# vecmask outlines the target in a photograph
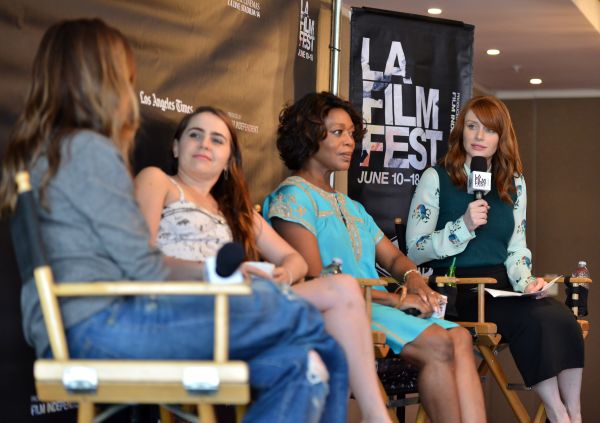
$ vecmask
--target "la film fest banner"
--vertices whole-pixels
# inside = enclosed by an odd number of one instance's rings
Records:
[[[0,82],[0,160],[5,150],[9,132],[22,108],[29,83],[33,58],[44,31],[53,23],[66,19],[98,17],[122,31],[132,44],[137,66],[135,92],[139,102],[142,120],[136,139],[133,161],[135,172],[151,164],[169,170],[171,140],[177,122],[198,105],[213,105],[225,109],[237,128],[244,160],[244,168],[254,202],[263,199],[287,174],[275,148],[275,136],[279,112],[283,105],[316,88],[317,33],[320,2],[313,0],[149,0],[134,2],[118,2],[111,0],[58,0],[47,2],[21,0],[17,2],[0,2],[0,67],[2,71]],[[0,350],[1,387],[0,400],[1,420],[9,422],[75,422],[73,403],[43,402],[36,397],[33,385],[33,353],[23,339],[20,320],[20,280],[14,259],[6,221],[0,221],[0,279],[5,289],[0,301],[0,329],[4,337]]]
[[[423,171],[437,162],[447,152],[447,140],[460,109],[471,93],[473,26],[458,22],[364,8],[352,8],[351,16],[350,100],[363,115],[368,130],[362,141],[356,145],[348,175],[348,189],[350,197],[362,203],[386,235],[394,239],[394,219],[400,217],[405,222],[408,215],[411,197]]]

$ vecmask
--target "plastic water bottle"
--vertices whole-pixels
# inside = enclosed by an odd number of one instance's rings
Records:
[[[568,287],[567,291],[567,295],[571,297],[567,299],[567,304],[576,316],[581,317],[588,314],[587,305],[587,295],[588,289],[587,284],[572,283],[571,287]],[[575,271],[572,274],[573,277],[581,277],[588,278],[590,277],[590,273],[587,267],[587,262],[583,260],[580,260]]]
[[[342,273],[342,263],[343,263],[342,259],[335,257],[334,257],[331,262],[331,263],[324,267],[323,268],[319,276],[323,276],[334,275]]]
[[[579,261],[576,269],[571,276],[576,277],[582,277],[589,278],[590,276],[589,270],[588,270],[586,261],[580,260],[582,261]]]

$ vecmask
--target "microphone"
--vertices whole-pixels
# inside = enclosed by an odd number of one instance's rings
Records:
[[[487,160],[481,156],[475,156],[471,158],[471,165],[470,163],[471,173],[468,183],[468,193],[475,193],[475,198],[478,200],[482,198],[484,194],[491,190],[491,181],[492,177],[491,173],[487,171]]]
[[[218,252],[216,258],[216,272],[219,277],[228,277],[238,269],[244,259],[244,251],[242,245],[238,243],[231,242],[224,245]]]
[[[232,242],[226,244],[220,249],[215,257],[207,257],[204,269],[205,279],[212,283],[229,284],[242,283],[244,278],[239,268],[244,260],[244,250],[241,244]]]

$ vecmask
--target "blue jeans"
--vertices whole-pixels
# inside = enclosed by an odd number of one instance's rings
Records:
[[[282,289],[269,282],[254,280],[253,293],[250,297],[230,297],[230,358],[248,361],[250,369],[250,382],[253,392],[253,402],[245,417],[246,422],[345,422],[348,396],[347,367],[344,354],[339,346],[325,331],[320,312],[285,288]],[[67,330],[67,335],[71,356],[76,358],[203,359],[211,359],[213,351],[213,319],[214,301],[212,297],[123,297],[101,312]],[[307,376],[309,350],[316,350],[329,370],[329,383],[317,382]]]

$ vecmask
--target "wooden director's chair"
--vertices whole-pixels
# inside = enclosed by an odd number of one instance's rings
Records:
[[[27,172],[21,172],[17,175],[18,197],[12,234],[21,274],[27,276],[33,273],[50,342],[53,358],[35,360],[34,375],[37,394],[40,399],[46,401],[62,401],[78,403],[78,423],[97,421],[112,415],[110,410],[96,416],[96,404],[191,404],[195,406],[199,417],[203,423],[216,421],[212,404],[229,404],[244,405],[250,401],[249,372],[246,362],[228,360],[228,296],[233,295],[250,295],[252,290],[248,284],[220,285],[197,282],[153,282],[127,281],[64,283],[56,284],[45,253],[37,218],[37,208]],[[83,360],[70,358],[58,298],[78,296],[122,296],[127,295],[215,295],[214,327],[215,331],[214,357],[212,361],[113,360]]]
[[[496,343],[488,344],[475,341],[475,345],[482,357],[478,370],[480,376],[484,376],[490,371],[516,417],[519,423],[542,423],[546,421],[546,413],[544,405],[541,400],[535,415],[532,420],[516,391],[523,390],[531,390],[531,388],[521,383],[509,383],[496,355],[509,344],[501,343]],[[568,305],[577,318],[579,314],[579,308],[583,305],[579,293],[579,289],[584,289],[581,284],[589,284],[593,281],[589,278],[569,277],[561,277],[555,281],[571,285],[570,292],[566,301]],[[589,321],[577,319],[585,339],[589,333]],[[555,279],[547,276],[544,280],[549,281]],[[461,322],[462,326],[466,324]]]
[[[406,398],[406,394],[414,394],[418,393],[417,381],[418,369],[406,361],[390,354],[390,348],[387,344],[385,332],[373,330],[372,334],[380,392],[387,408],[391,419],[394,423],[404,423],[404,407],[419,403],[418,397]],[[364,290],[367,315],[371,321],[372,311],[372,286],[387,286],[390,281],[383,279],[359,278],[358,282]],[[420,422],[424,422],[425,414],[420,405],[419,411],[422,415]]]
[[[446,283],[466,284],[478,283],[478,317],[477,322],[455,322],[470,330],[473,337],[475,347],[481,355],[482,359],[478,368],[478,373],[482,378],[489,370],[514,413],[519,423],[542,423],[547,419],[544,405],[540,402],[533,420],[515,391],[532,389],[521,383],[509,383],[504,371],[500,365],[496,355],[509,344],[501,343],[501,337],[497,332],[497,327],[495,323],[485,322],[485,284],[496,283],[495,279],[489,278],[460,278],[436,277],[435,282],[439,287]],[[577,318],[579,314],[579,307],[588,307],[579,293],[582,286],[593,281],[589,278],[561,277],[555,282],[564,283],[570,287],[566,303]],[[394,222],[398,245],[401,250],[406,254],[405,228],[400,218],[396,218]],[[577,319],[585,339],[589,333],[589,321]],[[546,282],[555,278],[547,277]]]
[[[375,355],[377,361],[380,390],[393,422],[404,422],[404,407],[419,403],[418,397],[405,398],[407,394],[419,393],[417,383],[418,371],[416,367],[398,357],[389,357],[389,347],[386,343],[385,333],[374,331],[373,336]],[[470,330],[473,335],[476,344],[497,346],[501,340],[497,332],[496,324],[484,321],[485,307],[484,295],[486,285],[497,283],[494,278],[473,278],[435,277],[435,283],[441,286],[448,283],[477,285],[478,297],[478,322],[456,322]],[[360,278],[359,283],[365,290],[365,297],[368,315],[371,316],[372,295],[371,290],[373,286],[386,286],[391,283],[397,284],[393,278],[372,279]],[[423,407],[420,403],[415,422],[420,423],[425,423],[427,416]]]

